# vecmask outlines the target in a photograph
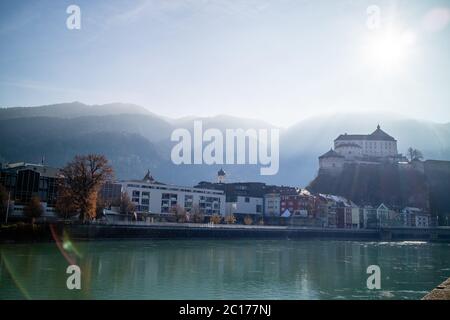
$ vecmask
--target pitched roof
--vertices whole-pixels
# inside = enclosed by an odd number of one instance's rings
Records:
[[[372,133],[368,135],[354,134],[342,134],[338,136],[339,137],[335,139],[335,141],[339,141],[339,140],[343,141],[348,140],[371,140],[392,141],[396,141],[393,137],[389,135],[381,129],[379,125],[378,125],[376,130]]]
[[[319,157],[319,159],[324,158],[344,158],[343,156],[339,154],[335,151],[332,149],[329,150],[329,151]]]
[[[378,125],[376,130],[371,134],[369,135],[370,139],[368,140],[378,140],[391,141],[395,141],[395,139],[382,130],[381,130],[379,125]]]

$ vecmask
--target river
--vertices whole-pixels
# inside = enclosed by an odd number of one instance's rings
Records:
[[[140,240],[72,242],[67,238],[64,243],[4,244],[0,246],[1,255],[0,270],[0,299],[233,299],[419,299],[436,286],[450,276],[450,243],[407,242],[376,242],[313,240]],[[69,290],[65,284],[69,275],[65,272],[69,264],[79,265],[81,272],[81,290]],[[372,290],[367,289],[367,268],[371,265],[379,265],[381,273],[381,288]]]

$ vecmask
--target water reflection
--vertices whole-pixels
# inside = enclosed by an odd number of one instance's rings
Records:
[[[75,260],[82,270],[82,290],[69,291],[66,287],[68,261],[55,243],[0,246],[1,255],[0,272],[0,299],[200,299],[420,299],[426,292],[450,276],[450,244],[413,243],[405,242],[390,243],[335,241],[241,240],[147,240],[143,241],[116,241],[82,242],[76,244],[77,253]],[[366,268],[373,263],[381,267],[382,289],[373,291],[366,288]]]

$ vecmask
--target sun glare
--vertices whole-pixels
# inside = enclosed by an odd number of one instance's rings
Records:
[[[368,59],[370,64],[378,68],[387,69],[387,68],[391,69],[396,68],[403,64],[407,58],[412,46],[414,45],[416,39],[414,33],[410,32],[406,32],[400,33],[391,31],[389,32],[378,32],[372,35],[367,46],[366,58]]]

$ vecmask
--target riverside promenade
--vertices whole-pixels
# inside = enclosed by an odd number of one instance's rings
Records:
[[[365,229],[316,228],[292,226],[276,226],[209,224],[185,223],[157,223],[135,222],[111,223],[91,223],[87,224],[58,222],[54,224],[46,224],[0,227],[0,242],[43,241],[51,241],[64,234],[74,240],[142,239],[239,239],[243,238],[266,239],[323,239],[375,241],[423,241],[450,242],[450,228],[443,227],[435,228],[399,228]]]
[[[131,239],[238,239],[243,238],[266,239],[323,239],[377,241],[423,241],[450,242],[450,228],[394,228],[372,229],[354,229],[320,228],[288,226],[276,226],[208,224],[182,223],[158,223],[130,222],[109,224],[103,223],[94,223],[84,224],[59,222],[61,223],[49,224],[28,225],[17,227],[11,226],[0,228],[0,242],[40,241],[51,241],[64,234],[74,240]]]

